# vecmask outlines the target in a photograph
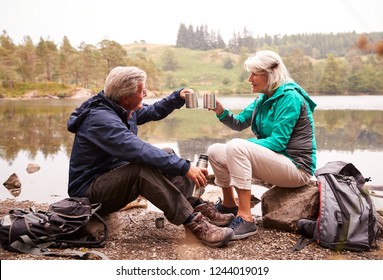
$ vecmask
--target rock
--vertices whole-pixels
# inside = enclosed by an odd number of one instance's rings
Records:
[[[21,183],[18,177],[14,172],[3,184],[9,191],[14,197],[16,197],[20,195],[21,191]]]
[[[123,225],[123,220],[120,219],[117,212],[115,212],[103,216],[101,217],[104,221],[106,224],[108,237],[114,237],[121,228]],[[89,222],[84,228],[83,230],[84,234],[93,236],[96,240],[99,240],[103,238],[104,234],[104,225],[97,218],[93,217],[92,217]]]
[[[68,98],[73,99],[82,99],[91,97],[93,94],[94,93],[90,90],[85,88],[78,88],[72,91],[71,90],[70,97]]]
[[[121,209],[121,211],[130,210],[128,209],[137,208],[147,208],[148,206],[148,202],[144,197],[140,196],[137,199],[129,203]]]
[[[30,99],[34,98],[38,95],[38,91],[36,90],[31,90],[29,91],[28,91],[22,96],[23,98]]]
[[[287,231],[294,232],[298,231],[297,225],[297,221],[302,218],[316,218],[319,210],[319,192],[316,186],[310,185],[300,187],[298,188],[288,188],[274,187],[264,193],[261,199],[261,204],[263,219],[262,217],[263,226],[266,228],[272,228]]]
[[[29,174],[34,173],[40,170],[40,166],[38,164],[30,163],[29,163],[26,169],[26,170],[28,173]]]

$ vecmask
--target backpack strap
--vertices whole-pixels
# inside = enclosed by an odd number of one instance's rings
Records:
[[[105,221],[99,214],[95,213],[98,210],[95,210],[93,214],[93,218],[94,217],[99,221],[101,222],[104,228],[104,230],[103,237],[99,240],[74,240],[60,239],[56,239],[56,242],[63,243],[71,244],[80,246],[93,247],[98,247],[102,246],[102,245],[107,238],[108,236],[108,230],[107,225]]]
[[[108,260],[108,257],[103,253],[91,250],[85,252],[76,250],[66,251],[51,251],[47,249],[50,246],[55,242],[47,242],[39,244],[35,244],[27,235],[19,236],[23,242],[19,240],[15,240],[10,246],[11,247],[19,252],[36,255],[59,256],[75,258],[84,259],[89,259],[90,255],[95,255],[100,258],[104,260]]]
[[[307,246],[315,241],[313,238],[306,238],[306,237],[302,235],[297,241],[295,245],[290,249],[290,252],[300,251],[301,250]]]

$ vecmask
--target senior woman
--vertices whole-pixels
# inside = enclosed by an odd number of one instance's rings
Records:
[[[240,239],[248,237],[256,233],[256,223],[251,214],[251,187],[253,180],[260,180],[279,187],[294,188],[306,185],[312,177],[316,168],[316,143],[314,131],[313,111],[316,105],[310,98],[303,88],[293,81],[289,74],[287,69],[279,55],[272,51],[265,50],[258,52],[246,60],[244,66],[250,74],[248,81],[252,84],[252,92],[260,95],[239,114],[234,114],[217,101],[217,107],[213,110],[220,121],[231,129],[240,131],[250,127],[254,137],[249,139],[233,139],[224,144],[216,143],[208,147],[209,160],[215,175],[215,183],[222,188],[223,200],[216,205],[217,209],[222,213],[233,213],[237,216],[230,225],[235,234],[233,239]],[[236,202],[234,189],[238,196],[238,206]]]

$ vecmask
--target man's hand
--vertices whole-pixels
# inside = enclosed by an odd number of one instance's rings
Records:
[[[204,187],[207,185],[207,181],[208,171],[206,168],[200,167],[195,166],[191,165],[189,170],[186,176],[191,180],[199,187]]]
[[[183,89],[182,91],[181,89],[180,96],[182,99],[185,99],[185,94],[187,93],[191,93],[195,92],[191,89]]]

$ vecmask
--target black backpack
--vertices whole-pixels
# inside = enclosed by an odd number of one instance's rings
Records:
[[[85,252],[75,251],[66,252],[62,251],[51,251],[46,248],[92,247],[102,247],[108,235],[106,222],[96,213],[100,208],[102,204],[91,204],[87,198],[66,198],[50,205],[47,211],[37,211],[31,208],[28,211],[19,209],[11,209],[8,215],[3,216],[0,222],[0,241],[2,248],[10,251],[42,255],[71,256],[83,258],[87,258],[91,254],[96,254],[102,258],[105,258],[102,254],[92,251]],[[85,235],[84,227],[85,227],[93,216],[104,225],[104,232],[102,238],[97,240],[92,236]]]
[[[316,170],[315,175],[317,179],[320,196],[320,202],[318,218],[314,219],[304,219],[298,220],[297,226],[303,235],[302,237],[293,248],[293,250],[300,250],[311,242],[315,242],[323,247],[338,251],[346,250],[353,251],[369,251],[376,243],[376,239],[378,235],[378,214],[374,204],[368,192],[362,188],[369,178],[365,178],[353,164],[340,161],[328,162],[323,168]]]

